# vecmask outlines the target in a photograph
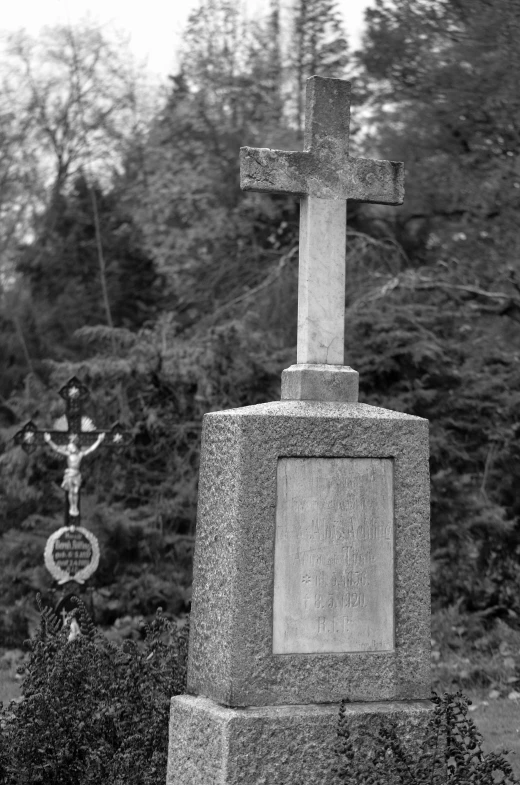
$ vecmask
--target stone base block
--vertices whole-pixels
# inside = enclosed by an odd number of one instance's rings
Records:
[[[239,709],[224,707],[205,697],[184,695],[172,698],[171,706],[167,785],[333,785],[338,780],[332,769],[336,762],[335,749],[339,711],[339,704],[323,704],[253,707]],[[361,751],[367,743],[368,734],[376,731],[378,721],[384,718],[396,721],[405,747],[411,751],[418,745],[433,709],[429,700],[379,703],[352,703],[347,706],[348,729]]]
[[[282,372],[282,379],[281,400],[296,400],[338,402],[358,402],[359,373],[348,366],[343,366],[324,364],[310,364],[300,363],[289,367]]]

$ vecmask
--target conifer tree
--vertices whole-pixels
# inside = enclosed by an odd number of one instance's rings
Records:
[[[517,43],[520,32],[520,16],[518,5],[507,0],[498,0],[492,4],[484,0],[431,0],[424,4],[412,0],[379,1],[367,12],[367,32],[360,58],[369,80],[372,105],[376,110],[379,137],[397,160],[406,159],[408,173],[406,202],[400,214],[409,213],[410,224],[425,226],[420,235],[422,258],[428,257],[424,245],[433,230],[437,235],[430,239],[440,251],[445,226],[451,233],[462,232],[467,239],[453,251],[457,257],[465,256],[473,276],[478,263],[482,270],[495,257],[488,270],[497,269],[499,261],[516,267],[520,242],[515,216],[520,204],[519,166],[520,156],[520,101],[517,87],[520,59]],[[470,242],[483,231],[493,238],[477,247]]]
[[[17,268],[30,294],[34,313],[34,321],[30,327],[42,336],[48,353],[55,358],[67,353],[74,344],[74,331],[84,326],[105,323],[97,254],[96,237],[90,194],[90,185],[80,175],[75,181],[73,189],[53,206],[54,216],[51,228],[46,231],[45,242],[36,241],[25,245],[19,256]],[[96,186],[96,198],[99,209],[99,223],[107,270],[107,283],[115,325],[130,328],[138,327],[153,314],[158,295],[156,284],[157,278],[151,259],[142,251],[140,234],[128,215],[120,207],[118,194],[115,190],[105,194]]]
[[[296,93],[294,115],[300,140],[303,138],[303,128],[305,108],[305,84],[308,77],[315,75],[340,78],[344,76],[345,67],[348,61],[348,47],[345,33],[336,0],[294,0],[292,11],[292,23],[290,49],[291,70],[292,74],[291,87]]]
[[[133,212],[146,235],[149,249],[170,282],[171,303],[183,325],[189,324],[258,283],[266,274],[266,259],[273,259],[257,239],[259,234],[271,236],[277,209],[271,200],[248,199],[239,187],[239,149],[243,145],[293,146],[294,138],[286,145],[284,135],[288,131],[284,116],[282,89],[284,73],[282,59],[279,2],[273,0],[267,19],[249,20],[243,16],[239,5],[229,0],[203,0],[188,21],[179,73],[174,79],[167,102],[151,127],[146,146],[144,165],[133,171],[130,187],[138,197],[132,198]],[[270,210],[269,227],[264,213]]]

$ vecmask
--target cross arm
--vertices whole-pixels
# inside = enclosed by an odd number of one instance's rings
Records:
[[[128,445],[132,440],[132,435],[117,422],[110,430],[95,430],[91,431],[75,430],[61,430],[43,429],[39,430],[33,421],[29,421],[14,437],[14,442],[23,448],[25,452],[31,453],[38,447],[48,445],[43,434],[48,433],[54,443],[60,446],[66,446],[69,442],[71,435],[75,433],[78,437],[78,447],[90,447],[98,438],[101,433],[105,434],[104,444],[109,447],[120,449]]]
[[[313,196],[325,199],[340,200],[349,198],[350,181],[348,175],[348,164],[343,164],[344,159],[337,155],[335,150],[324,148],[317,152],[282,151],[265,148],[242,147],[240,151],[241,189],[267,193],[284,193],[302,196]]]
[[[371,203],[394,205],[402,204],[404,200],[404,163],[392,161],[358,158],[349,158],[342,171],[338,173],[338,179],[341,180],[347,193],[347,198],[356,201]]]
[[[241,147],[240,152],[240,185],[243,190],[250,191],[303,195],[307,193],[307,176],[311,163],[312,156],[309,152],[286,151],[264,148]]]
[[[42,434],[48,433],[53,442],[59,446],[65,446],[69,443],[72,436],[76,436],[76,442],[79,448],[89,447],[94,443],[102,431],[97,430],[91,431],[73,430],[72,428],[68,430],[43,430]],[[44,438],[41,443],[48,444]]]
[[[124,429],[122,425],[118,422],[116,422],[109,431],[105,431],[106,437],[103,445],[117,449],[120,449],[130,444],[133,440],[132,434],[128,431]]]
[[[404,163],[398,162],[358,158],[340,155],[325,147],[316,152],[283,151],[266,148],[242,147],[240,153],[241,175],[241,189],[251,191],[314,196],[319,198],[333,200],[350,200],[395,205],[404,201]]]
[[[118,422],[109,429],[97,429],[90,431],[75,431],[78,437],[77,443],[79,447],[90,449],[99,439],[102,434],[105,438],[100,442],[104,446],[116,449],[120,449],[128,445],[132,440],[131,434],[127,431]],[[51,436],[55,442],[54,436],[59,434],[60,439],[57,444],[67,444],[72,431],[62,432],[50,431]]]
[[[29,454],[35,450],[39,446],[43,446],[45,443],[43,435],[44,431],[37,430],[37,427],[33,421],[29,421],[25,426],[14,435],[14,440],[15,444],[21,446],[25,452]]]

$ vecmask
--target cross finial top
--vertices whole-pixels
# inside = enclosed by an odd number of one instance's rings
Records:
[[[350,105],[351,84],[347,81],[339,79],[312,77],[307,83],[304,146],[305,151],[326,153],[327,149],[333,156],[348,156],[349,146]]]
[[[59,395],[67,402],[85,401],[89,396],[88,389],[78,378],[74,376],[59,390]]]

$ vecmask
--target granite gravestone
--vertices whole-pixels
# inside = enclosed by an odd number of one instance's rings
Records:
[[[341,80],[312,77],[308,82],[304,153],[242,148],[242,187],[252,190],[298,193],[301,197],[299,299],[297,364],[282,373],[282,401],[205,415],[203,428],[188,674],[188,695],[172,698],[168,785],[331,784],[339,701],[348,697],[350,732],[361,742],[382,717],[392,717],[411,746],[430,715],[430,664],[428,423],[423,419],[358,403],[358,374],[343,363],[346,199],[397,204],[403,199],[403,164],[355,159],[348,156],[349,84]]]

